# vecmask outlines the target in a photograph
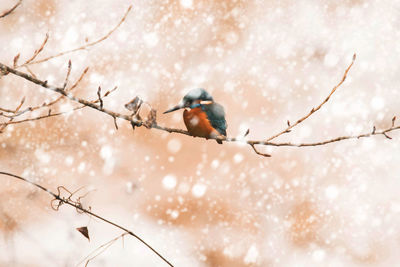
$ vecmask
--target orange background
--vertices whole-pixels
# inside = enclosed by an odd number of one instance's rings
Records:
[[[272,157],[266,159],[255,154],[250,147],[234,143],[220,145],[211,141],[142,128],[133,131],[127,122],[118,121],[120,128],[115,130],[112,118],[87,108],[64,116],[10,126],[0,136],[0,169],[27,177],[53,190],[61,184],[72,190],[85,186],[82,193],[91,191],[82,203],[98,213],[131,229],[177,266],[393,266],[399,263],[400,218],[399,133],[391,133],[393,140],[377,137],[336,143],[320,147],[302,148],[264,148]],[[188,89],[205,87],[226,110],[229,136],[241,136],[250,128],[249,139],[264,139],[285,128],[287,120],[295,121],[321,102],[340,80],[354,53],[357,59],[346,81],[323,108],[289,134],[278,140],[296,142],[311,142],[370,131],[374,125],[379,129],[390,126],[392,117],[399,114],[399,5],[398,1],[208,1],[204,0],[126,1],[71,1],[25,0],[13,13],[0,20],[0,62],[11,65],[15,55],[21,52],[21,60],[29,58],[42,42],[47,31],[51,37],[39,58],[77,47],[102,37],[117,24],[130,4],[134,7],[121,27],[106,40],[91,48],[64,56],[30,67],[38,77],[58,86],[64,82],[68,59],[72,60],[71,82],[77,79],[86,66],[90,70],[73,94],[86,99],[95,99],[98,85],[107,91],[117,85],[119,89],[104,100],[106,108],[125,113],[124,104],[138,95],[158,111],[158,124],[184,129],[180,111],[162,116],[161,112],[178,103]],[[121,233],[117,229],[63,206],[56,212],[50,209],[50,197],[30,186],[6,177],[0,178],[0,266],[75,266],[94,249]],[[123,246],[120,240],[91,262],[89,266],[166,266],[161,260],[133,238],[125,237]],[[25,107],[54,99],[58,96],[11,74],[0,79],[0,107],[15,108],[24,95],[27,99]],[[74,229],[88,224],[91,237],[90,243]],[[68,110],[74,105],[64,99],[54,110]],[[2,0],[0,12],[12,6],[16,1]]]

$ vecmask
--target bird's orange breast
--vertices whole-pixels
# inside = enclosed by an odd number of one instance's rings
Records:
[[[207,117],[206,113],[199,107],[189,110],[185,110],[183,114],[184,123],[185,123],[187,129],[192,136],[204,137],[208,138],[211,137],[215,137],[219,134],[218,133],[212,126],[210,122]]]

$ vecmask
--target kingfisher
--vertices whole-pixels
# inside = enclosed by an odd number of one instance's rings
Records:
[[[191,90],[186,94],[178,105],[164,112],[164,114],[184,108],[183,119],[186,127],[191,136],[202,137],[207,139],[211,138],[212,139],[226,135],[227,124],[225,118],[225,114],[223,106],[215,102],[214,101],[212,96],[203,88],[197,88]],[[222,140],[215,140],[220,144],[222,144]]]

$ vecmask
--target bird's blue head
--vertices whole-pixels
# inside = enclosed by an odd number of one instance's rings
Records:
[[[199,106],[203,102],[212,102],[213,100],[212,96],[204,89],[202,88],[198,88],[190,90],[186,95],[185,95],[180,103],[174,107],[164,112],[164,114],[167,113],[183,108],[194,108]]]

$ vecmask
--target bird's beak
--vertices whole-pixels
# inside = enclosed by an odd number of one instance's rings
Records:
[[[179,104],[172,108],[167,110],[168,111],[163,112],[163,114],[169,113],[180,109],[185,107],[184,106],[181,102],[180,104]]]

